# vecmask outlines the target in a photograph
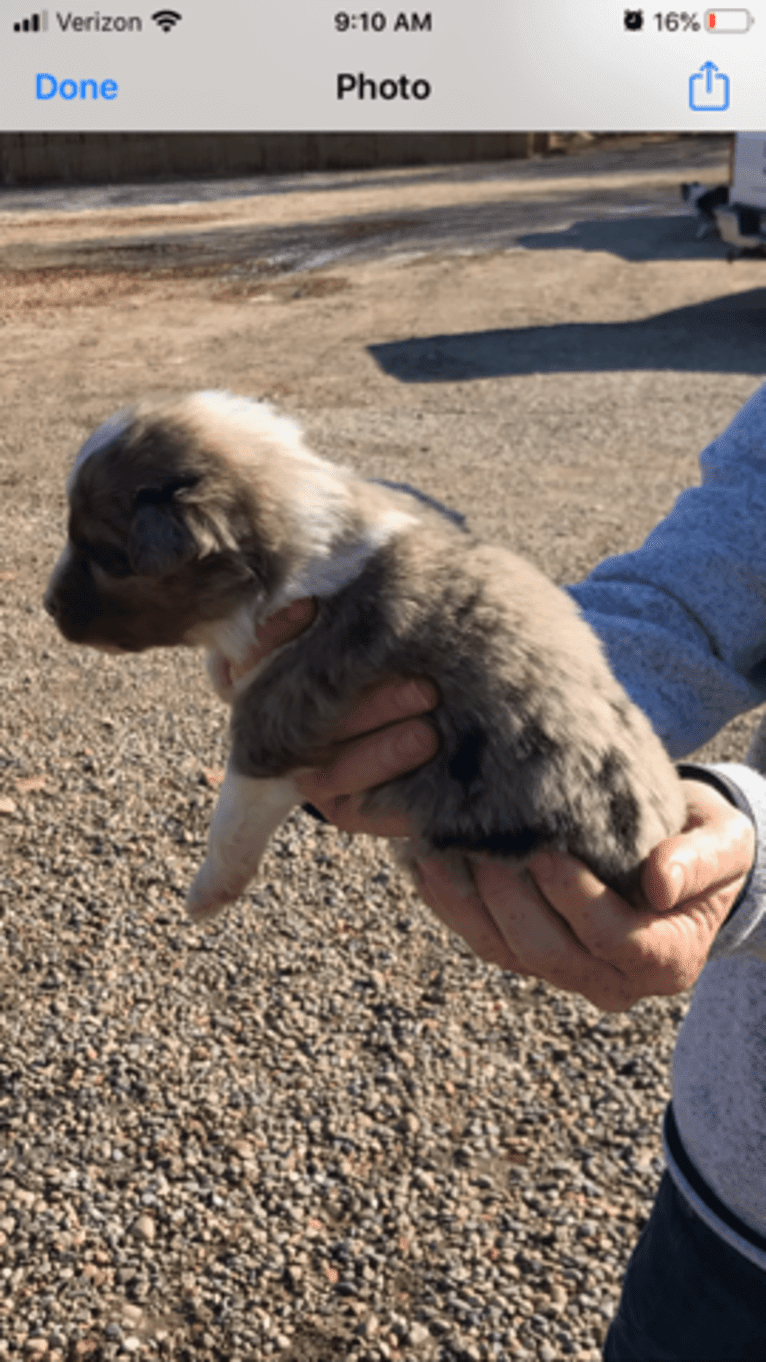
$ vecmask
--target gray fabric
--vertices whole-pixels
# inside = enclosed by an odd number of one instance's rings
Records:
[[[702,485],[683,492],[670,513],[639,550],[602,562],[584,582],[569,589],[605,646],[617,678],[647,714],[675,759],[693,752],[736,715],[766,701],[766,389],[764,385],[701,456]],[[766,1254],[746,1240],[747,1227],[766,1235],[766,811],[766,780],[743,765],[714,766],[742,791],[755,817],[758,844],[756,863],[746,895],[717,936],[680,1033],[673,1066],[673,1109],[683,1147],[709,1188],[740,1219],[744,1233],[740,1237],[692,1190],[666,1146],[670,1175],[708,1225],[726,1241],[766,1270]]]
[[[583,583],[569,588],[604,644],[618,678],[649,716],[674,759],[697,750],[736,714],[766,702],[766,387],[761,387],[722,434],[701,455],[702,485],[683,492],[669,516],[656,527],[640,550],[603,561]]]

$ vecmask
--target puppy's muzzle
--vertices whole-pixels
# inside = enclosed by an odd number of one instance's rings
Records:
[[[43,605],[46,612],[54,622],[58,623],[61,610],[61,603],[50,586],[46,590],[43,600]]]
[[[98,600],[93,581],[85,564],[67,548],[55,567],[47,586],[43,599],[44,608],[66,639],[75,642],[81,642],[97,611]]]

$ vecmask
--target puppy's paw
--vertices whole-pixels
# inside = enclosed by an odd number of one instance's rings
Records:
[[[187,894],[186,905],[188,915],[195,921],[209,920],[217,916],[227,904],[234,902],[244,890],[245,885],[235,885],[223,879],[215,866],[206,861],[199,870]]]

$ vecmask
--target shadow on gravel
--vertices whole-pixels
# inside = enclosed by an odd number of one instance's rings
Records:
[[[538,251],[562,249],[609,253],[634,263],[658,260],[694,260],[727,259],[728,247],[716,235],[697,240],[698,217],[689,213],[676,215],[644,216],[636,205],[629,204],[624,207],[625,219],[621,222],[611,215],[608,219],[580,220],[561,230],[530,233],[518,237],[518,244],[530,250]],[[612,213],[621,211],[612,207]]]
[[[369,346],[368,351],[386,374],[406,383],[448,382],[537,373],[635,370],[660,370],[763,375],[766,371],[766,288],[725,296],[637,321],[613,323],[577,323],[424,337]]]
[[[439,252],[490,253],[496,251],[562,249],[611,253],[634,263],[652,260],[716,260],[726,256],[726,248],[717,238],[696,241],[697,215],[662,214],[659,203],[629,196],[622,190],[600,189],[582,193],[483,203],[468,202],[393,213],[373,213],[282,225],[210,225],[206,215],[187,212],[181,225],[173,217],[144,219],[152,226],[152,235],[111,236],[108,216],[88,225],[100,235],[82,240],[38,241],[34,237],[0,248],[0,271],[80,268],[93,272],[225,272],[244,278],[319,270],[340,261],[383,259],[395,255],[432,256]],[[142,220],[134,217],[133,226],[140,227]]]

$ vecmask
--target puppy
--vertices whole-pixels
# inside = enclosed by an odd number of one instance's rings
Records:
[[[441,742],[436,756],[420,768],[368,793],[366,810],[404,809],[414,830],[406,855],[438,854],[449,860],[454,877],[469,885],[468,853],[484,854],[520,865],[538,848],[568,850],[628,900],[640,903],[639,866],[656,842],[679,831],[686,815],[680,782],[653,728],[612,676],[596,638],[569,597],[514,553],[478,542],[426,499],[372,483],[309,452],[296,425],[262,404],[220,392],[202,392],[162,403],[145,403],[112,416],[81,448],[68,480],[69,537],[46,590],[45,605],[66,639],[105,650],[135,652],[158,646],[201,645],[209,649],[208,670],[217,693],[232,707],[230,761],[211,825],[207,857],[192,886],[187,903],[194,918],[209,917],[240,895],[255,875],[270,834],[300,800],[293,773],[312,764],[337,716],[363,688],[387,676],[428,675],[442,698],[432,718]],[[254,665],[258,625],[273,612],[306,595],[318,599],[318,617],[301,636]]]

